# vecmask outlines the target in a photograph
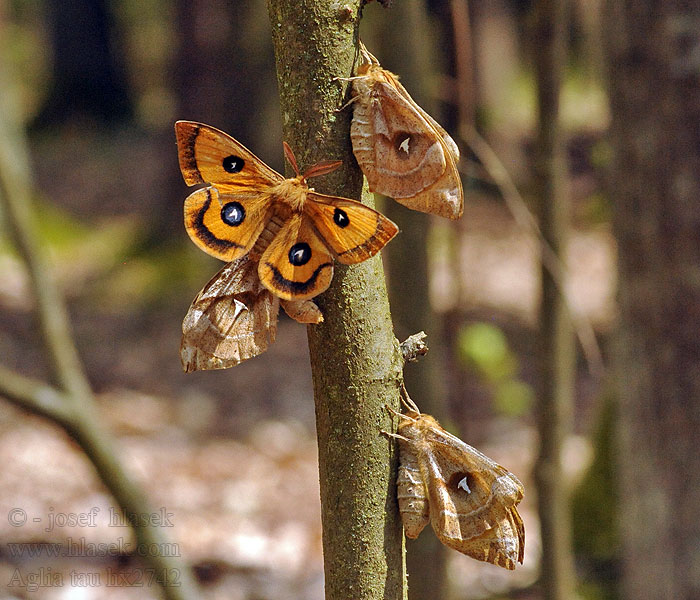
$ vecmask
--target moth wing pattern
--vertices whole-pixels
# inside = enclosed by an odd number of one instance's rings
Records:
[[[262,286],[257,275],[257,264],[247,256],[224,266],[206,285],[191,304],[182,324],[181,359],[185,372],[228,368],[264,352],[275,339],[276,334],[279,299]]]
[[[445,544],[473,558],[512,570],[516,569],[516,562],[522,564],[524,556],[524,525],[521,517],[515,508],[510,508],[506,515],[498,524],[477,537],[460,541],[458,545],[452,545],[452,540],[440,540]]]
[[[338,261],[344,264],[353,264],[364,261],[378,253],[398,232],[398,227],[389,219],[377,211],[354,200],[320,194],[315,192],[309,192],[308,199],[310,200],[305,207],[306,212],[312,220],[315,228],[326,245],[333,253]]]
[[[354,153],[373,191],[393,198],[409,208],[453,219],[459,218],[463,211],[463,189],[458,169],[459,149],[447,132],[415,102],[393,74],[379,66],[378,61],[360,45],[365,63],[357,70],[366,74],[354,77],[352,86],[354,102],[351,136]]]
[[[175,123],[175,128],[180,168],[186,183],[191,186],[202,183],[227,184],[234,189],[242,191],[263,190],[282,180],[282,176],[268,166],[248,149],[226,133],[214,127],[197,122],[180,120]]]
[[[184,214],[185,227],[190,238],[196,246],[208,254],[223,261],[233,261],[248,253],[271,218],[273,209],[267,197],[257,193],[231,191],[228,186],[212,186],[196,190],[185,199]]]
[[[284,300],[302,300],[309,299],[325,291],[330,284],[333,273],[333,257],[311,223],[309,216],[303,212],[292,215],[284,224],[260,257],[258,272],[261,282],[274,294]]]
[[[434,183],[444,173],[447,163],[442,144],[436,137],[429,123],[387,82],[377,80],[372,87],[372,91],[364,93],[365,98],[355,102],[351,124],[351,138],[356,158],[367,178],[371,191],[383,194],[398,200],[413,196]]]
[[[443,127],[420,106],[416,103],[402,84],[396,79],[392,77],[392,82],[397,90],[404,98],[408,102],[412,105],[440,136],[444,142],[455,164],[459,163],[460,155],[460,150],[456,143]]]
[[[522,563],[524,548],[524,527],[516,508],[523,496],[523,486],[513,474],[480,452],[444,430],[432,416],[409,411],[399,424],[400,462],[406,473],[419,474],[423,482],[431,525],[442,543],[467,555],[513,570],[517,561]],[[417,492],[415,498],[418,507],[423,500]],[[425,524],[416,530],[410,529],[417,535]],[[404,485],[404,493],[409,489]]]

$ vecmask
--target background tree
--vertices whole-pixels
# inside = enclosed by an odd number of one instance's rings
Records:
[[[614,226],[619,248],[619,278],[620,328],[615,347],[617,385],[620,398],[619,444],[623,567],[622,596],[628,598],[697,598],[700,594],[700,522],[696,516],[700,500],[700,454],[697,449],[700,426],[700,287],[700,178],[700,71],[696,54],[699,46],[697,2],[607,1],[606,34],[612,115],[610,138],[615,155],[609,188],[615,209]]]
[[[120,43],[121,39],[113,27],[113,18],[108,0],[77,0],[67,3],[56,0],[50,0],[46,5],[51,38],[53,67],[48,96],[44,101],[42,109],[33,122],[33,128],[39,128],[61,124],[71,117],[93,117],[106,124],[116,124],[130,117],[133,112],[126,81],[123,60],[124,53]]]

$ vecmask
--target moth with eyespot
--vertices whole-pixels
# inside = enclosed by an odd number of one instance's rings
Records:
[[[196,190],[186,199],[184,208],[186,229],[193,242],[206,253],[228,262],[244,257],[257,244],[260,251],[258,270],[260,282],[275,295],[284,300],[310,299],[326,290],[332,278],[334,259],[348,265],[364,261],[375,255],[398,231],[396,225],[378,212],[354,200],[317,193],[306,184],[308,179],[332,172],[341,165],[340,161],[321,162],[300,173],[293,153],[287,144],[283,143],[285,154],[297,175],[286,180],[229,135],[210,126],[190,121],[178,121],[175,125],[180,167],[187,185],[207,183],[212,185]]]
[[[454,219],[460,218],[463,211],[463,188],[457,167],[460,155],[457,145],[444,129],[414,101],[395,75],[382,67],[360,41],[360,61],[356,67],[354,76],[350,77],[353,111],[350,134],[355,157],[367,179],[371,191],[391,197],[411,209]]]
[[[390,412],[399,418],[397,433],[382,432],[398,440],[400,465],[397,486],[398,504],[406,536],[415,539],[429,522],[442,543],[473,558],[513,570],[518,562],[522,564],[524,555],[524,525],[516,507],[523,498],[523,485],[513,474],[477,450],[443,429],[433,416],[421,413],[402,386],[402,400],[407,412],[399,413],[387,407]]]
[[[225,265],[200,292],[192,303],[183,321],[180,354],[184,372],[229,368],[266,351],[269,345],[275,341],[278,315],[280,305],[290,317],[300,323],[315,324],[323,320],[322,314],[314,302],[310,300],[281,300],[261,284],[257,271],[257,264],[251,257],[252,252],[245,256]]]

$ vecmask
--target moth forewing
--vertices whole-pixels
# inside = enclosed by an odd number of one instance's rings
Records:
[[[265,351],[270,343],[275,341],[279,300],[263,287],[257,277],[257,264],[246,256],[225,266],[206,285],[191,304],[182,324],[181,357],[183,368],[187,373],[192,371],[228,368]]]
[[[459,218],[463,211],[463,191],[457,164],[459,160],[459,149],[447,132],[415,102],[393,74],[382,68],[373,56],[361,46],[362,61],[356,70],[356,76],[352,78],[353,110],[351,133],[354,154],[368,181],[371,190],[391,197],[412,209],[454,219]]]

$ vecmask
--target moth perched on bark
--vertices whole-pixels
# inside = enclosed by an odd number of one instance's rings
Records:
[[[285,179],[230,136],[208,125],[179,120],[175,125],[180,167],[187,185],[210,183],[209,187],[196,190],[185,200],[185,226],[193,242],[205,252],[222,260],[233,261],[246,255],[257,243],[261,253],[258,263],[258,275],[261,283],[279,298],[287,300],[310,299],[326,290],[332,278],[334,258],[344,264],[354,264],[373,257],[398,231],[397,226],[378,212],[354,200],[316,193],[307,183],[307,179],[332,172],[340,166],[340,161],[321,162],[300,173],[294,155],[287,144],[283,143],[286,157],[296,172],[296,177]]]
[[[228,368],[264,352],[275,341],[278,313],[280,304],[291,318],[301,323],[319,323],[324,319],[317,306],[311,300],[281,300],[261,284],[257,272],[257,264],[249,254],[224,266],[199,293],[189,308],[182,325],[181,360],[185,372]]]
[[[406,536],[415,539],[429,522],[442,543],[473,558],[512,570],[518,562],[522,564],[524,553],[524,524],[515,506],[523,499],[523,485],[513,474],[458,438],[444,430],[434,418],[422,413],[402,388],[402,401],[406,409],[405,413],[390,412],[399,418],[397,434],[384,433],[399,440],[400,464],[397,486],[398,504]]]
[[[463,211],[463,190],[457,166],[459,161],[459,149],[448,133],[413,100],[394,74],[382,68],[376,58],[360,42],[360,60],[351,81],[353,116],[351,124],[351,138],[354,154],[369,183],[370,190],[390,197],[412,209],[454,219],[459,218]]]
[[[344,264],[358,263],[376,254],[399,231],[394,223],[376,211],[354,200],[316,193],[307,185],[307,179],[329,173],[340,165],[340,161],[321,162],[300,174],[295,157],[285,142],[284,153],[297,174],[288,180],[273,170],[230,136],[208,125],[180,120],[175,125],[180,167],[187,185],[210,183],[209,187],[198,189],[186,199],[184,207],[185,226],[191,239],[200,249],[228,263],[202,290],[192,304],[183,322],[181,357],[185,371],[226,368],[264,352],[275,337],[279,304],[294,319],[303,323],[318,323],[323,319],[320,311],[310,299],[326,290],[332,278],[334,258]]]

